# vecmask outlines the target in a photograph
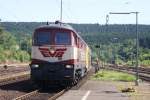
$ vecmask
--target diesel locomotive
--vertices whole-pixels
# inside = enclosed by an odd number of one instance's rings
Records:
[[[45,25],[44,25],[35,29],[33,34],[32,37],[32,45],[31,62],[30,66],[31,70],[31,78],[35,84],[37,84],[50,83],[63,85],[64,84],[76,84],[80,79],[86,75],[91,68],[91,51],[89,47],[86,43],[79,35],[70,25],[66,24],[56,21],[57,22]]]

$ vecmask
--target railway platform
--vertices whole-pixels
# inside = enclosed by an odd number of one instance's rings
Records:
[[[81,86],[79,90],[72,89],[68,91],[56,100],[150,100],[147,98],[150,98],[150,84],[142,83],[141,84],[139,87],[134,86],[134,82],[118,82],[100,81],[96,81],[88,80],[85,84]],[[122,93],[121,90],[122,88],[132,87],[136,88],[136,91],[131,93]]]

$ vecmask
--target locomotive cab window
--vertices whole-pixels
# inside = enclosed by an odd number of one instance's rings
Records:
[[[34,36],[34,45],[50,45],[51,39],[51,32],[36,32]]]
[[[70,45],[71,43],[71,34],[70,34],[66,32],[57,32],[55,35],[55,44],[58,45]]]

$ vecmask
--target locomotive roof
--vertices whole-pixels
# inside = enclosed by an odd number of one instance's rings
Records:
[[[38,27],[41,28],[51,28],[64,29],[72,30],[72,31],[76,32],[70,25],[62,23],[54,24],[55,23],[51,24],[45,25]]]

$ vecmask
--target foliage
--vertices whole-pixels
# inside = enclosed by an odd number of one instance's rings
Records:
[[[96,80],[101,80],[114,81],[129,81],[127,82],[131,81],[135,81],[135,79],[136,79],[134,75],[129,74],[120,72],[107,70],[102,70],[104,71],[100,71],[92,76],[91,79]]]
[[[15,57],[12,57],[21,62],[28,62],[30,60],[30,56],[28,52],[20,50],[19,50],[13,53],[13,55]]]
[[[27,51],[19,50],[19,45],[17,43],[16,39],[13,35],[8,32],[4,31],[1,27],[0,29],[0,63],[9,62],[26,62],[30,60],[30,56],[28,52]],[[27,41],[26,43],[28,43]]]

